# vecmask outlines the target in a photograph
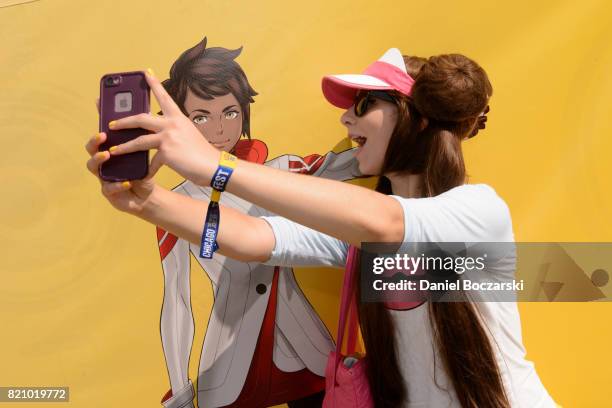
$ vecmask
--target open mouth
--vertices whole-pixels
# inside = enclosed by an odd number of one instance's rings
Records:
[[[365,144],[367,140],[368,139],[362,136],[351,136],[352,141],[354,141],[359,147],[363,147]]]

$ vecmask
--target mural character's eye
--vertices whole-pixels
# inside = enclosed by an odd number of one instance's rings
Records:
[[[208,117],[204,115],[197,115],[199,116],[195,116],[192,120],[197,125],[206,123],[208,121]]]
[[[229,119],[229,120],[237,118],[239,113],[238,112],[238,111],[233,110],[225,113],[225,119]]]

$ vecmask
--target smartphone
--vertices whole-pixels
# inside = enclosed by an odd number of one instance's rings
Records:
[[[107,137],[106,141],[99,146],[99,151],[104,151],[115,145],[121,144],[151,132],[140,128],[117,130],[110,130],[108,126],[109,122],[117,119],[142,113],[150,113],[150,90],[145,78],[144,72],[140,71],[108,74],[102,77],[100,81],[99,120],[99,130],[106,133]],[[148,173],[149,151],[139,151],[123,155],[113,156],[100,166],[99,175],[103,180],[112,182],[141,179],[145,178]]]

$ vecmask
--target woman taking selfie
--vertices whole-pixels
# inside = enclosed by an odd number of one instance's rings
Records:
[[[231,193],[279,215],[270,217],[252,217],[221,206],[217,237],[218,252],[238,260],[263,262],[275,265],[345,265],[350,246],[360,248],[362,242],[514,242],[509,208],[490,186],[484,184],[468,185],[461,144],[482,128],[492,88],[483,69],[467,57],[456,54],[404,60],[398,49],[391,49],[361,74],[325,76],[322,90],[329,103],[346,110],[340,118],[350,138],[360,146],[356,154],[362,174],[380,176],[376,191],[335,181],[289,173],[231,158],[234,168],[224,188]],[[413,306],[393,307],[380,303],[359,303],[358,315],[366,351],[366,375],[376,407],[552,407],[556,406],[541,383],[532,363],[525,359],[517,303],[428,302]],[[157,148],[147,179],[120,183],[101,182],[103,194],[112,205],[204,247],[211,224],[204,224],[209,204],[167,191],[153,182],[152,177],[163,164],[200,186],[210,186],[214,176],[218,181],[221,153],[207,142],[183,114],[151,73],[146,76],[165,116],[139,115],[118,120],[111,129],[146,128],[152,133],[103,152],[95,153],[107,135],[100,134],[88,141],[88,169],[97,176],[99,166],[113,155]]]

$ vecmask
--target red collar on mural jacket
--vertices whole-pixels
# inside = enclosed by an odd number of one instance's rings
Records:
[[[240,159],[247,161],[261,164],[265,163],[268,155],[268,151],[267,146],[263,141],[255,139],[240,139],[236,144],[234,148],[231,153]]]

